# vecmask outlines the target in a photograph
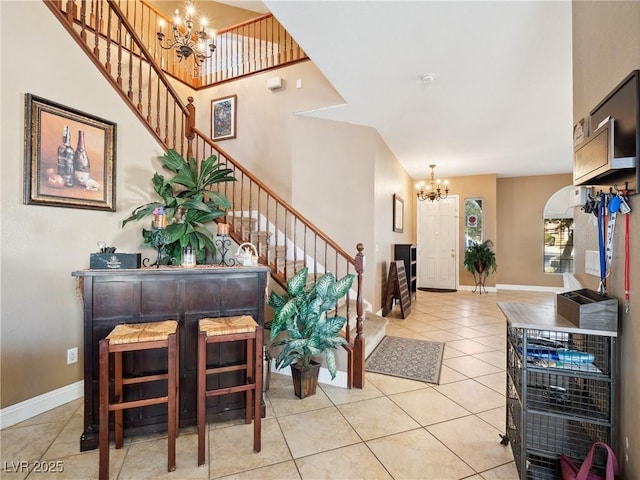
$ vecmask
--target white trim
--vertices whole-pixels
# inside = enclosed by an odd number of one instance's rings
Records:
[[[7,407],[0,410],[0,430],[11,426],[45,412],[74,400],[81,398],[84,394],[84,379],[77,382],[46,393]]]
[[[539,286],[529,285],[502,284],[497,284],[496,287],[499,290],[515,290],[526,291],[547,292],[556,293],[564,290],[563,286],[552,287]]]
[[[481,287],[477,287],[469,285],[458,285],[457,290],[466,291],[472,291],[472,292],[478,288],[478,289]],[[483,293],[484,295],[485,291],[488,293],[496,293],[497,291],[497,287],[493,287],[489,286],[490,287],[483,287]]]

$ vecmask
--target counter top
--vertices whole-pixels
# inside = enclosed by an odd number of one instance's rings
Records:
[[[498,306],[507,319],[511,327],[560,331],[570,333],[577,333],[604,336],[617,337],[617,332],[613,331],[587,329],[578,327],[564,317],[555,313],[555,307],[550,305],[539,305],[510,302],[498,302]]]
[[[187,275],[218,272],[232,272],[236,271],[251,272],[259,272],[270,271],[269,267],[264,265],[250,266],[242,266],[238,265],[232,266],[208,265],[198,265],[194,268],[186,268],[179,266],[164,265],[159,267],[152,266],[135,269],[88,269],[73,271],[72,276],[82,277],[87,276],[97,276],[119,274],[140,274],[144,275],[181,274]]]

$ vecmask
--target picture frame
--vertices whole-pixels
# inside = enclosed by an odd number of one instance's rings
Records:
[[[397,194],[393,194],[393,231],[397,233],[403,233],[404,227],[404,202],[402,198]]]
[[[115,123],[28,93],[25,96],[25,129],[24,204],[112,211],[116,211],[115,202],[115,187],[116,140],[117,128]]]
[[[237,95],[232,95],[212,100],[211,105],[211,140],[217,141],[236,138],[236,124],[237,102]]]

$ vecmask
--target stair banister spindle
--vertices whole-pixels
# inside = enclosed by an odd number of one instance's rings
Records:
[[[117,59],[118,57],[117,64],[117,76],[116,81],[118,86],[122,91],[122,48],[123,50],[122,43],[122,22],[121,18],[118,18],[117,27],[117,48],[118,52]]]
[[[353,376],[354,385],[360,388],[364,388],[365,384],[365,359],[364,354],[365,340],[363,326],[363,316],[364,312],[363,305],[363,293],[362,289],[363,281],[363,276],[365,269],[365,257],[363,252],[364,248],[363,243],[358,243],[356,247],[358,252],[355,257],[355,268],[357,276],[356,319],[356,337],[354,341]]]
[[[93,52],[97,59],[100,55],[99,43],[100,39],[99,31],[98,20],[96,16],[98,12],[94,13],[94,2],[92,2],[91,5],[90,21],[90,25],[93,25],[94,29],[94,47]],[[96,9],[97,11],[97,6]]]
[[[105,68],[110,78],[111,75],[111,61],[110,63],[111,55],[111,43],[112,38],[111,34],[112,26],[112,22],[111,9],[108,9],[107,14],[107,26],[106,35],[107,39],[106,54],[106,59]],[[100,7],[101,15],[99,16],[103,17],[102,13],[103,11],[103,4],[101,1]]]
[[[132,53],[133,47],[133,42],[130,36],[127,36],[129,45],[129,49],[128,83],[128,88],[127,95],[130,100],[133,100],[133,51]]]

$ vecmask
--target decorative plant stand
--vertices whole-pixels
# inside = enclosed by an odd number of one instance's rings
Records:
[[[231,244],[231,240],[229,236],[225,234],[218,234],[216,239],[215,244],[221,256],[220,262],[218,264],[221,266],[233,266],[236,264],[236,260],[233,258],[226,258],[229,248]]]

